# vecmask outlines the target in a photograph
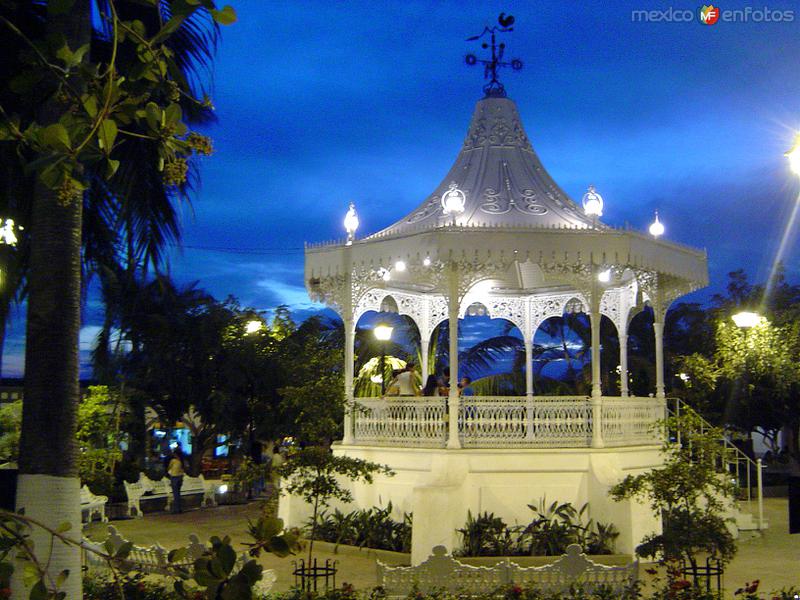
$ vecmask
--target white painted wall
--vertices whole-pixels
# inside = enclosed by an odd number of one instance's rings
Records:
[[[527,504],[537,504],[542,496],[549,501],[570,502],[579,509],[586,501],[590,503],[591,517],[598,521],[614,523],[621,532],[616,545],[618,553],[631,553],[645,535],[660,530],[660,520],[655,518],[647,506],[634,501],[614,502],[608,495],[608,489],[629,474],[635,474],[661,464],[658,446],[651,446],[605,449],[503,449],[463,450],[337,446],[334,453],[389,465],[396,472],[394,477],[377,477],[373,485],[357,484],[352,486],[354,501],[350,507],[338,506],[344,510],[386,505],[391,501],[395,518],[399,519],[404,512],[413,513],[412,564],[418,564],[428,557],[434,545],[445,545],[450,552],[461,543],[455,530],[465,525],[467,513],[492,512],[510,524],[530,522],[532,514]],[[281,497],[279,515],[290,526],[302,526],[310,515],[310,507],[299,498]]]

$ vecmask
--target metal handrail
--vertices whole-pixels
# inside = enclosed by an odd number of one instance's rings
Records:
[[[741,481],[740,466],[743,462],[746,467],[746,498],[748,502],[752,501],[752,483],[751,472],[755,469],[758,509],[758,530],[764,529],[763,505],[763,479],[762,474],[763,464],[760,458],[754,460],[731,442],[726,435],[721,438],[724,448],[725,469],[728,473],[733,474],[729,468],[734,465],[737,484]],[[713,428],[712,424],[703,417],[689,405],[681,399],[676,397],[667,398],[667,413],[671,416],[679,417],[682,412],[692,414],[700,423],[700,434],[707,428]],[[681,433],[679,428],[676,433],[677,443],[681,445]],[[674,402],[674,410],[669,404]],[[732,454],[733,458],[728,457]]]

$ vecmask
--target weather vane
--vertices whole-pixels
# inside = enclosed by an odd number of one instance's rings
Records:
[[[485,27],[481,34],[467,38],[467,42],[478,40],[489,34],[491,35],[491,45],[486,40],[482,44],[482,48],[487,49],[491,47],[491,59],[479,59],[473,54],[466,55],[465,60],[466,64],[472,66],[478,63],[484,65],[484,78],[490,81],[483,88],[486,97],[506,97],[505,89],[498,79],[498,69],[509,66],[516,71],[522,69],[523,65],[522,61],[516,58],[508,62],[502,61],[505,49],[505,43],[496,44],[496,34],[509,32],[513,31],[514,17],[501,12],[498,18],[499,26]]]

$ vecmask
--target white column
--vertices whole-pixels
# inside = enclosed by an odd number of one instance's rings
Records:
[[[656,379],[656,398],[665,398],[664,373],[663,338],[663,332],[664,324],[662,320],[657,320],[663,318],[656,312],[656,319],[653,324],[655,337]]]
[[[353,430],[353,406],[354,394],[353,390],[354,368],[354,342],[355,324],[352,317],[344,320],[345,333],[344,372],[345,398],[344,423],[343,445],[350,445],[354,443]]]
[[[447,449],[457,449],[461,447],[459,438],[458,423],[459,408],[458,383],[458,317],[459,309],[458,286],[458,276],[457,267],[453,264],[449,275],[448,300],[450,375],[450,384],[448,402],[448,436]]]
[[[591,334],[591,359],[592,389],[591,396],[598,397],[602,396],[601,380],[600,349],[600,333],[601,315],[599,309],[599,297],[596,301],[593,296],[591,302],[590,318]]]
[[[430,341],[428,332],[422,331],[420,333],[421,339],[420,344],[421,366],[420,364],[421,372],[421,385],[423,389],[427,382],[428,374],[428,367],[429,345]]]
[[[600,332],[601,324],[600,301],[602,292],[597,285],[597,275],[593,270],[592,277],[592,285],[590,299],[591,352],[592,392],[591,391],[592,429],[591,447],[600,448],[604,447],[602,432],[602,397],[601,374]]]
[[[532,362],[532,342],[530,339],[526,338],[524,342],[525,350],[525,361],[526,359],[525,368],[526,390],[526,396],[530,397],[533,396],[533,385]]]
[[[344,251],[342,269],[345,274],[345,280],[341,304],[345,338],[344,359],[344,398],[345,402],[343,424],[343,445],[352,445],[354,441],[353,431],[354,427],[353,420],[353,408],[354,350],[354,343],[355,325],[352,286],[352,269],[351,256],[352,246],[347,246]]]
[[[621,333],[619,336],[619,352],[620,374],[620,396],[625,397],[629,396],[628,383],[628,352],[627,348],[628,344],[628,337],[627,333]]]

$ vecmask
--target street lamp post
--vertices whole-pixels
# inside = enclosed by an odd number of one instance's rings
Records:
[[[255,346],[256,341],[252,336],[260,331],[264,326],[262,321],[257,319],[253,319],[245,322],[245,334],[249,339],[248,347],[249,361],[248,369],[245,370],[248,389],[248,408],[249,418],[248,453],[253,461],[257,464],[260,464],[260,451],[256,453],[256,445],[254,415],[255,405],[253,377],[251,369],[256,370],[257,354]],[[252,486],[248,491],[248,498],[252,498]]]
[[[386,389],[385,374],[385,364],[386,344],[391,338],[393,327],[383,323],[382,323],[375,326],[373,330],[375,336],[381,343],[380,371],[381,379],[381,397],[385,396]]]
[[[745,364],[743,376],[743,383],[746,388],[747,377],[749,367],[747,361],[748,357],[747,355],[751,341],[749,337],[749,331],[761,324],[766,322],[766,318],[754,312],[748,311],[741,311],[731,316],[736,326],[744,330],[745,342]],[[763,496],[762,473],[762,461],[759,457],[756,461],[757,494],[758,516],[758,526],[760,530],[763,526]],[[749,485],[750,477],[750,468],[748,462],[748,498],[750,493]],[[797,173],[795,159],[792,162],[792,169]]]

